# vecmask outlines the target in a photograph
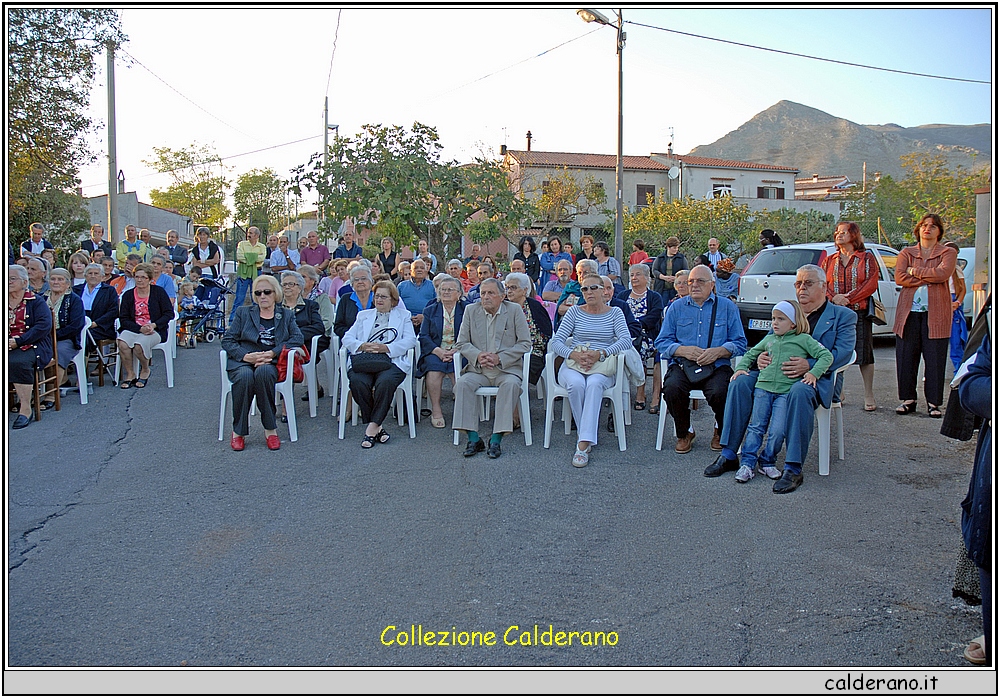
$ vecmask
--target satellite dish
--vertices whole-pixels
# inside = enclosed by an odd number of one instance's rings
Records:
[[[672,166],[667,173],[670,180],[674,180],[677,179],[680,173],[680,169],[676,166]]]

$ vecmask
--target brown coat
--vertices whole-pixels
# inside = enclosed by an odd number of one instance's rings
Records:
[[[957,255],[956,250],[937,243],[926,259],[921,257],[919,245],[910,246],[900,251],[895,268],[895,282],[902,287],[898,302],[893,331],[898,337],[903,338],[903,330],[912,305],[914,295],[917,287],[926,284],[928,297],[928,334],[931,339],[950,338],[952,317],[951,298],[948,282],[955,270]],[[912,266],[912,275],[906,271]]]

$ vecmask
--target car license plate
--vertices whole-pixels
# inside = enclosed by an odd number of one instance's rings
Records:
[[[769,331],[771,328],[771,324],[770,320],[758,319],[750,319],[748,323],[748,329],[753,330],[758,330]]]

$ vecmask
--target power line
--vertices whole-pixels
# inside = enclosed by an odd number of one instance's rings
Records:
[[[330,84],[332,77],[332,70],[339,32],[339,28],[342,10],[338,9],[333,43],[328,73],[328,76],[325,93],[328,97]]]
[[[728,40],[635,22],[626,20],[624,23],[656,30],[743,47],[797,57],[849,66],[913,76],[945,80],[990,85],[990,81],[936,75],[888,68],[857,63],[815,56]]]
[[[259,138],[253,136],[243,131],[210,112],[202,106],[182,93],[171,85],[123,48],[119,48],[120,51],[130,57],[133,61],[166,86],[171,90],[190,103],[209,116],[240,134],[257,142],[261,142]]]

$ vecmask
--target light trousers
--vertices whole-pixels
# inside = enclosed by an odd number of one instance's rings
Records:
[[[599,421],[604,391],[614,385],[614,377],[601,374],[585,375],[571,368],[565,362],[559,370],[559,382],[568,392],[572,414],[577,426],[577,442],[585,441],[595,445],[598,441]]]

